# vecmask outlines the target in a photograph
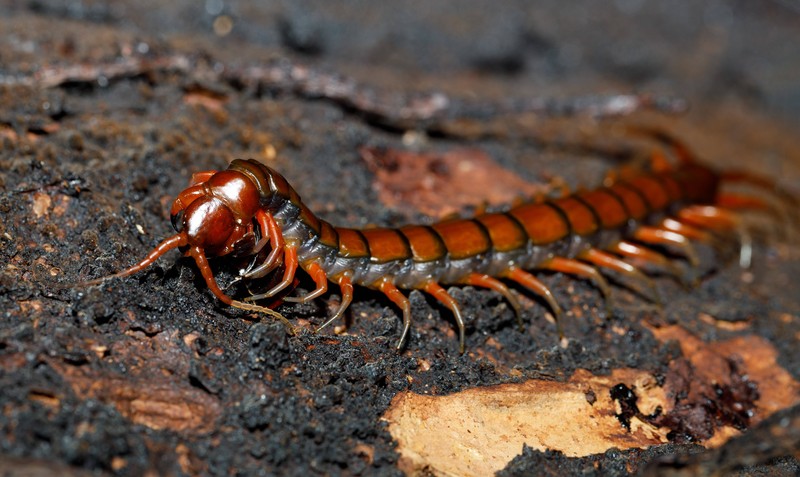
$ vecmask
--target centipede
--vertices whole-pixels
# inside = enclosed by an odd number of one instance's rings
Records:
[[[359,229],[334,226],[311,211],[281,173],[253,159],[234,159],[225,170],[194,173],[187,188],[178,194],[169,213],[176,233],[160,242],[145,258],[123,271],[86,283],[91,286],[111,278],[123,278],[146,269],[167,252],[176,248],[194,260],[208,288],[223,304],[276,317],[293,329],[287,319],[273,309],[257,304],[287,291],[301,268],[314,282],[315,288],[303,296],[285,296],[283,301],[307,303],[324,295],[332,282],[341,290],[341,301],[334,313],[319,326],[317,331],[342,318],[353,300],[354,285],[378,290],[402,311],[402,328],[396,349],[405,347],[412,324],[411,304],[403,289],[426,292],[451,311],[458,329],[459,350],[465,351],[465,322],[461,307],[445,287],[467,285],[496,291],[509,303],[521,324],[521,305],[510,284],[541,298],[552,313],[559,330],[564,313],[552,291],[534,274],[539,271],[559,272],[591,281],[608,301],[613,293],[604,272],[621,274],[653,292],[655,301],[658,293],[649,274],[642,271],[641,263],[679,277],[674,257],[662,252],[665,247],[677,249],[690,264],[698,261],[692,244],[699,242],[716,244],[719,236],[738,237],[742,266],[750,262],[750,242],[740,219],[739,209],[768,207],[761,199],[724,193],[720,186],[725,181],[746,182],[774,190],[770,182],[745,172],[718,173],[701,163],[684,144],[665,134],[655,135],[673,151],[673,161],[652,160],[650,167],[609,178],[599,187],[553,197],[537,197],[497,212],[490,212],[423,225]],[[254,280],[271,275],[280,281],[265,293],[253,293],[239,301],[222,291],[208,261],[209,257],[235,256],[251,261],[237,279]]]

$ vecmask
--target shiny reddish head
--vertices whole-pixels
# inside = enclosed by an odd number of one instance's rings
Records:
[[[253,244],[255,239],[252,221],[259,207],[259,191],[250,178],[240,172],[227,170],[214,173],[206,181],[195,184],[181,192],[173,204],[171,211],[171,221],[178,234],[185,237],[186,245],[202,249],[206,255],[214,256],[228,254]]]
[[[194,259],[210,289],[222,302],[250,310],[258,309],[267,313],[271,311],[232,300],[218,287],[206,257],[224,255],[237,252],[250,253],[259,247],[253,220],[259,209],[259,192],[252,180],[241,172],[228,170],[219,172],[212,171],[196,174],[193,178],[192,185],[180,193],[171,210],[171,218],[176,234],[164,240],[140,262],[118,273],[86,283],[90,285],[111,278],[128,276],[143,270],[153,264],[158,258],[174,248],[181,248]]]

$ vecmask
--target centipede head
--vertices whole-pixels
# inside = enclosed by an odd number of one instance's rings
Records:
[[[187,245],[191,248],[200,248],[209,256],[225,255],[237,251],[241,251],[254,243],[255,237],[252,221],[259,207],[259,193],[257,188],[249,178],[240,172],[227,170],[213,174],[205,181],[191,186],[180,193],[174,202],[171,211],[171,221],[178,234],[186,237]]]
[[[140,262],[118,273],[85,283],[84,285],[94,285],[107,279],[129,276],[145,269],[154,263],[158,258],[174,248],[179,248],[187,255],[192,256],[215,294],[226,303],[230,301],[212,282],[213,278],[206,259],[207,256],[217,256],[246,251],[256,243],[253,220],[259,206],[259,191],[249,178],[240,172],[227,170],[214,173],[206,180],[192,185],[180,193],[174,202],[171,211],[171,221],[177,233],[163,241]]]

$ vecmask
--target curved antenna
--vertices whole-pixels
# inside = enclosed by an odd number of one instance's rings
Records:
[[[185,233],[178,233],[164,240],[160,243],[143,259],[138,263],[117,273],[86,282],[80,283],[79,286],[91,286],[99,284],[109,279],[126,277],[137,273],[149,267],[159,258],[166,253],[171,250],[188,244],[188,240]]]

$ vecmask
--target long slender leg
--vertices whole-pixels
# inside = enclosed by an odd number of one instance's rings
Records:
[[[604,277],[593,267],[575,260],[561,257],[555,257],[546,260],[537,266],[537,268],[545,269],[580,276],[591,280],[600,290],[603,295],[606,307],[606,311],[609,316],[611,315],[611,289]]]
[[[628,277],[638,283],[644,283],[652,292],[655,303],[660,307],[662,306],[661,298],[653,281],[638,269],[632,265],[608,253],[592,248],[578,254],[578,258],[585,260],[597,266],[613,270],[623,275]]]
[[[521,314],[521,310],[519,302],[509,289],[500,281],[486,274],[472,273],[465,278],[465,284],[479,287],[488,288],[497,292],[504,296],[511,305],[515,313],[518,324],[521,331],[524,329]]]
[[[676,279],[680,283],[684,285],[688,285],[685,275],[679,267],[665,256],[655,251],[640,245],[625,241],[621,241],[608,248],[610,252],[627,257],[636,259],[654,265]]]
[[[423,290],[432,295],[439,301],[447,307],[453,312],[459,331],[460,354],[463,354],[465,350],[465,326],[458,303],[437,282],[429,282],[424,286]]]
[[[285,248],[285,243],[279,227],[271,213],[260,210],[256,213],[256,219],[262,230],[262,234],[269,239],[272,249],[266,259],[262,264],[247,272],[243,277],[248,279],[261,278],[271,271],[279,264],[279,260]]]
[[[734,213],[730,211],[716,206],[708,205],[695,205],[685,207],[678,211],[677,215],[680,220],[701,228],[708,228],[714,230],[734,230],[740,222],[739,217]]]
[[[690,239],[708,243],[715,243],[715,238],[705,231],[679,221],[668,217],[661,222],[660,227],[661,228],[683,235]]]
[[[399,307],[401,308],[403,315],[403,331],[396,347],[398,351],[404,346],[410,329],[411,321],[411,317],[410,302],[388,279],[384,279],[378,288],[393,302]]]
[[[282,314],[268,308],[255,305],[234,300],[225,294],[218,286],[215,278],[203,250],[199,247],[194,247],[189,250],[189,254],[193,257],[207,285],[212,292],[219,300],[228,305],[245,310],[263,313],[271,316],[279,320],[289,329],[292,334],[295,334],[295,328]]]
[[[352,301],[353,295],[353,287],[350,275],[346,273],[341,276],[338,281],[338,284],[341,290],[342,296],[341,302],[339,307],[332,317],[331,317],[316,329],[316,332],[318,332],[342,316]]]
[[[730,211],[719,207],[707,205],[697,205],[685,207],[678,212],[678,219],[700,228],[707,228],[713,230],[729,231],[733,230],[737,233],[740,244],[740,266],[743,268],[749,268],[752,257],[752,239],[747,229],[743,226],[739,217],[734,213]]]
[[[307,272],[313,279],[316,285],[316,289],[302,297],[287,297],[283,299],[288,302],[306,303],[322,295],[327,291],[328,285],[328,279],[324,270],[316,262],[312,262],[308,267]]]
[[[190,248],[189,253],[195,261],[208,287],[219,300],[228,305],[232,304],[233,300],[220,289],[217,283],[203,250],[200,247],[197,246]]]
[[[731,171],[723,172],[720,177],[723,183],[735,183],[744,184],[765,190],[769,195],[777,197],[784,207],[782,208],[787,214],[791,214],[794,218],[789,222],[796,225],[800,222],[800,198],[780,187],[771,179],[757,175],[750,171]]]
[[[749,195],[732,193],[731,192],[718,194],[715,200],[715,206],[722,207],[728,209],[753,209],[767,211],[774,211],[772,205],[760,198]]]
[[[699,258],[693,246],[687,237],[679,233],[654,227],[646,226],[641,226],[633,233],[633,238],[648,244],[670,245],[680,248],[691,265],[696,268],[699,264]]]
[[[778,236],[782,239],[788,238],[791,228],[791,219],[790,214],[784,207],[780,207],[763,199],[751,195],[732,193],[729,192],[725,193],[719,193],[715,201],[715,205],[722,208],[734,211],[755,211],[766,214],[771,218],[772,231],[777,230]]]
[[[244,300],[246,301],[252,302],[254,301],[273,296],[291,284],[294,278],[298,265],[297,250],[295,246],[291,245],[286,245],[284,248],[284,261],[285,269],[282,281],[270,290],[262,294],[250,296]]]
[[[554,317],[559,335],[559,338],[563,338],[563,331],[562,326],[563,316],[563,312],[561,308],[550,290],[540,281],[533,275],[518,268],[513,268],[508,271],[506,276],[520,285],[530,290],[534,293],[540,296],[547,302]]]

